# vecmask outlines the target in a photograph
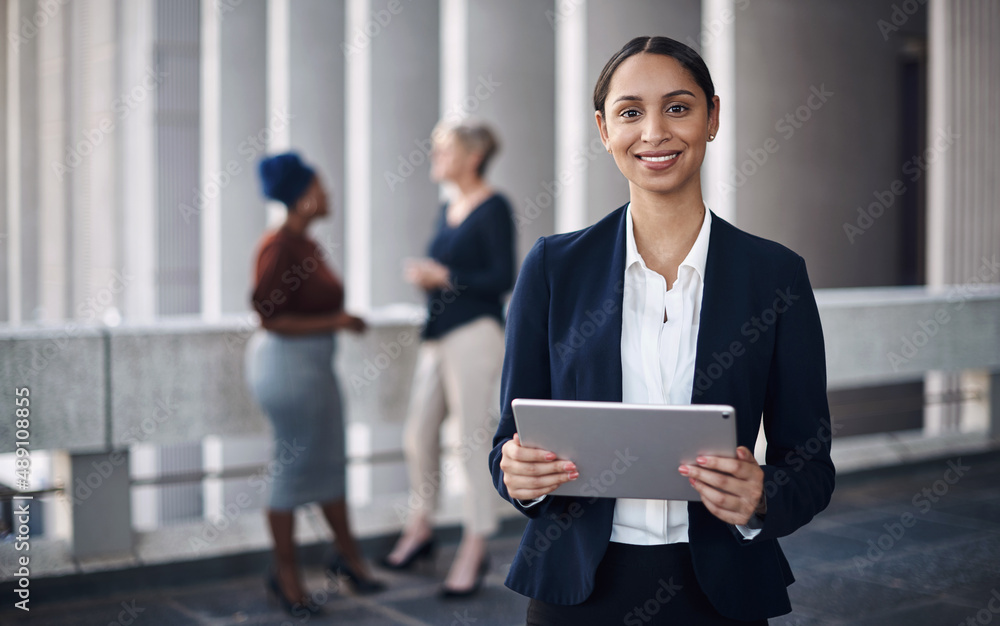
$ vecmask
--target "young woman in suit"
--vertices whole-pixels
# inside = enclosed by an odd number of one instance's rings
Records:
[[[525,258],[509,307],[502,387],[502,413],[489,461],[498,493],[530,518],[506,585],[530,598],[527,624],[767,624],[767,618],[791,611],[786,588],[794,580],[776,539],[794,532],[828,505],[834,486],[822,329],[803,258],[778,244],[744,233],[711,213],[702,199],[700,171],[706,150],[719,128],[720,104],[704,61],[688,46],[664,37],[639,37],[629,42],[605,65],[594,91],[595,120],[605,147],[630,185],[629,202],[586,230],[541,238]],[[737,458],[707,457],[671,470],[688,477],[700,502],[551,496],[550,491],[579,477],[573,460],[520,445],[510,407],[516,397],[664,404],[728,404],[737,408]],[[762,420],[767,442],[766,464],[759,466],[752,453]]]

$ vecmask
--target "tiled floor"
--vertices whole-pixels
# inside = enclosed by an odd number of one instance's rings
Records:
[[[962,624],[1000,624],[1000,452],[962,458],[963,475],[958,477],[944,460],[841,477],[831,507],[800,532],[781,541],[798,580],[790,589],[794,613],[770,621],[775,626],[848,625],[948,626]],[[22,612],[9,612],[10,599],[5,592],[0,624],[21,622],[39,625],[172,624],[218,625],[245,624],[313,624],[486,626],[523,624],[527,600],[503,587],[503,579],[518,542],[517,536],[504,536],[491,542],[492,568],[485,589],[472,600],[444,602],[436,597],[440,578],[454,552],[454,544],[440,551],[434,568],[405,574],[378,572],[389,584],[389,591],[369,598],[330,592],[325,615],[311,618],[289,617],[265,597],[261,578],[256,572],[219,581],[161,588],[149,588],[126,594],[100,595],[34,604],[28,621]],[[320,598],[337,585],[315,570],[309,572],[309,585]]]

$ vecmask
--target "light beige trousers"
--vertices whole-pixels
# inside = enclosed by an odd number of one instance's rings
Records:
[[[404,433],[404,445],[411,487],[409,506],[412,511],[431,520],[437,504],[439,488],[443,478],[459,471],[464,474],[466,489],[463,499],[463,522],[465,532],[486,535],[494,533],[498,528],[497,511],[501,501],[493,486],[488,466],[488,457],[497,423],[499,407],[499,378],[504,352],[504,333],[499,323],[493,318],[483,317],[455,329],[438,339],[424,341],[419,350]],[[441,467],[440,428],[448,414],[458,420],[460,435],[457,463],[449,460]]]

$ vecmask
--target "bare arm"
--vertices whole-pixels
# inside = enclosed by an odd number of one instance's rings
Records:
[[[261,318],[261,324],[266,330],[285,335],[297,335],[346,330],[358,333],[363,332],[366,328],[364,321],[360,318],[342,311],[338,313],[315,315],[284,314],[273,317]]]

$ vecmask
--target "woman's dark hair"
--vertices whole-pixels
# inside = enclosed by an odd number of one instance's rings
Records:
[[[620,65],[627,59],[639,53],[657,54],[670,57],[678,61],[681,65],[692,77],[706,95],[709,112],[713,109],[714,86],[706,64],[697,52],[685,44],[663,36],[641,36],[631,40],[609,60],[603,69],[596,83],[594,93],[594,109],[604,115],[604,105],[610,89],[611,80]]]

